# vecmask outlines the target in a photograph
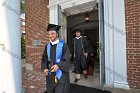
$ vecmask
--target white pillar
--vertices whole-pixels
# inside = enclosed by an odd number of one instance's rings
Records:
[[[21,44],[20,40],[21,36],[20,25],[20,0],[0,0],[0,93],[21,93],[22,91],[22,87],[21,70]]]
[[[108,85],[116,87],[125,88],[129,88],[127,80],[127,73],[126,50],[126,45],[125,22],[125,7],[124,0],[104,0],[104,17],[105,23],[104,21],[105,31],[105,62],[106,80],[106,85]]]

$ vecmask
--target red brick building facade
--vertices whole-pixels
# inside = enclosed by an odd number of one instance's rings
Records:
[[[49,0],[26,0],[26,59],[27,67],[31,68],[33,70],[40,71],[40,67],[41,57],[44,49],[44,45],[48,42],[46,30],[47,28],[47,24],[49,21],[49,10],[47,6]],[[125,11],[126,29],[126,35],[127,61],[127,68],[128,82],[130,87],[140,89],[140,49],[140,0],[125,0]],[[36,46],[34,44],[34,40],[40,40],[41,42],[42,43]]]
[[[127,48],[127,66],[128,82],[130,87],[133,88],[140,88],[140,0],[125,0],[125,12],[126,18],[125,16],[126,20],[126,38],[127,46],[126,44]]]
[[[35,70],[40,71],[40,67],[41,57],[44,49],[44,45],[46,44],[48,40],[47,41],[47,36],[46,32],[47,26],[49,19],[49,11],[47,7],[48,5],[48,0],[26,0],[26,63],[27,69]],[[40,44],[35,46],[34,44],[35,40],[39,40],[41,42]]]

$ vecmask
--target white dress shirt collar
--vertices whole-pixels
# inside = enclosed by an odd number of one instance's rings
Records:
[[[59,40],[59,39],[55,40],[54,42],[50,41],[51,44],[53,45],[58,44]]]
[[[83,36],[78,36],[80,37],[76,37],[74,38],[79,39]]]

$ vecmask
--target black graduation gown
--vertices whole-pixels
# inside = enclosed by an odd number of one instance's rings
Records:
[[[53,75],[56,73],[52,73],[51,75],[47,75],[46,77],[46,81],[47,93],[69,93],[69,89],[70,85],[69,84],[70,80],[69,79],[70,59],[70,54],[68,46],[66,43],[64,43],[62,51],[62,57],[60,61],[57,65],[58,65],[59,69],[61,69],[62,73],[62,75],[60,79],[55,85],[53,81],[55,80],[52,78],[52,74]],[[48,63],[49,63],[48,59],[47,50],[45,47],[43,54],[41,64],[41,68],[44,72],[44,69],[48,68]],[[53,60],[55,59],[56,51],[57,53],[56,49],[57,43],[56,45],[52,45],[50,52],[51,50],[50,56],[52,61]]]
[[[74,38],[73,47],[74,45],[74,56],[75,54],[74,61],[74,72],[77,73],[82,73],[82,71],[87,69],[86,59],[86,55],[85,57],[84,53],[88,53],[88,43],[86,38],[84,37],[82,37],[79,39]]]

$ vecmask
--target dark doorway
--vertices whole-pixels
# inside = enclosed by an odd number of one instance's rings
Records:
[[[100,70],[99,61],[100,63],[99,58],[100,60],[98,51],[99,49],[99,25],[98,14],[98,10],[95,10],[93,11],[88,12],[90,19],[88,22],[85,22],[84,17],[87,12],[85,13],[69,16],[67,18],[67,42],[70,47],[70,50],[73,51],[72,46],[71,48],[72,44],[72,41],[75,36],[74,30],[77,29],[82,29],[83,36],[86,36],[90,41],[91,39],[92,45],[93,43],[95,50],[96,48],[96,54],[90,62],[93,63],[92,66],[93,71],[92,71],[88,73],[90,77],[94,79],[91,79],[86,81],[92,83],[90,82],[94,82],[95,83],[94,80],[97,81],[95,82],[99,84],[96,85],[99,85],[100,79]],[[84,86],[89,86],[84,83],[80,83]],[[73,59],[71,60],[72,62],[70,63],[73,63]],[[96,88],[99,88],[99,86],[96,86]],[[94,87],[95,84],[92,85],[94,86],[90,86],[93,87]],[[98,78],[98,80],[95,79],[96,78]]]

